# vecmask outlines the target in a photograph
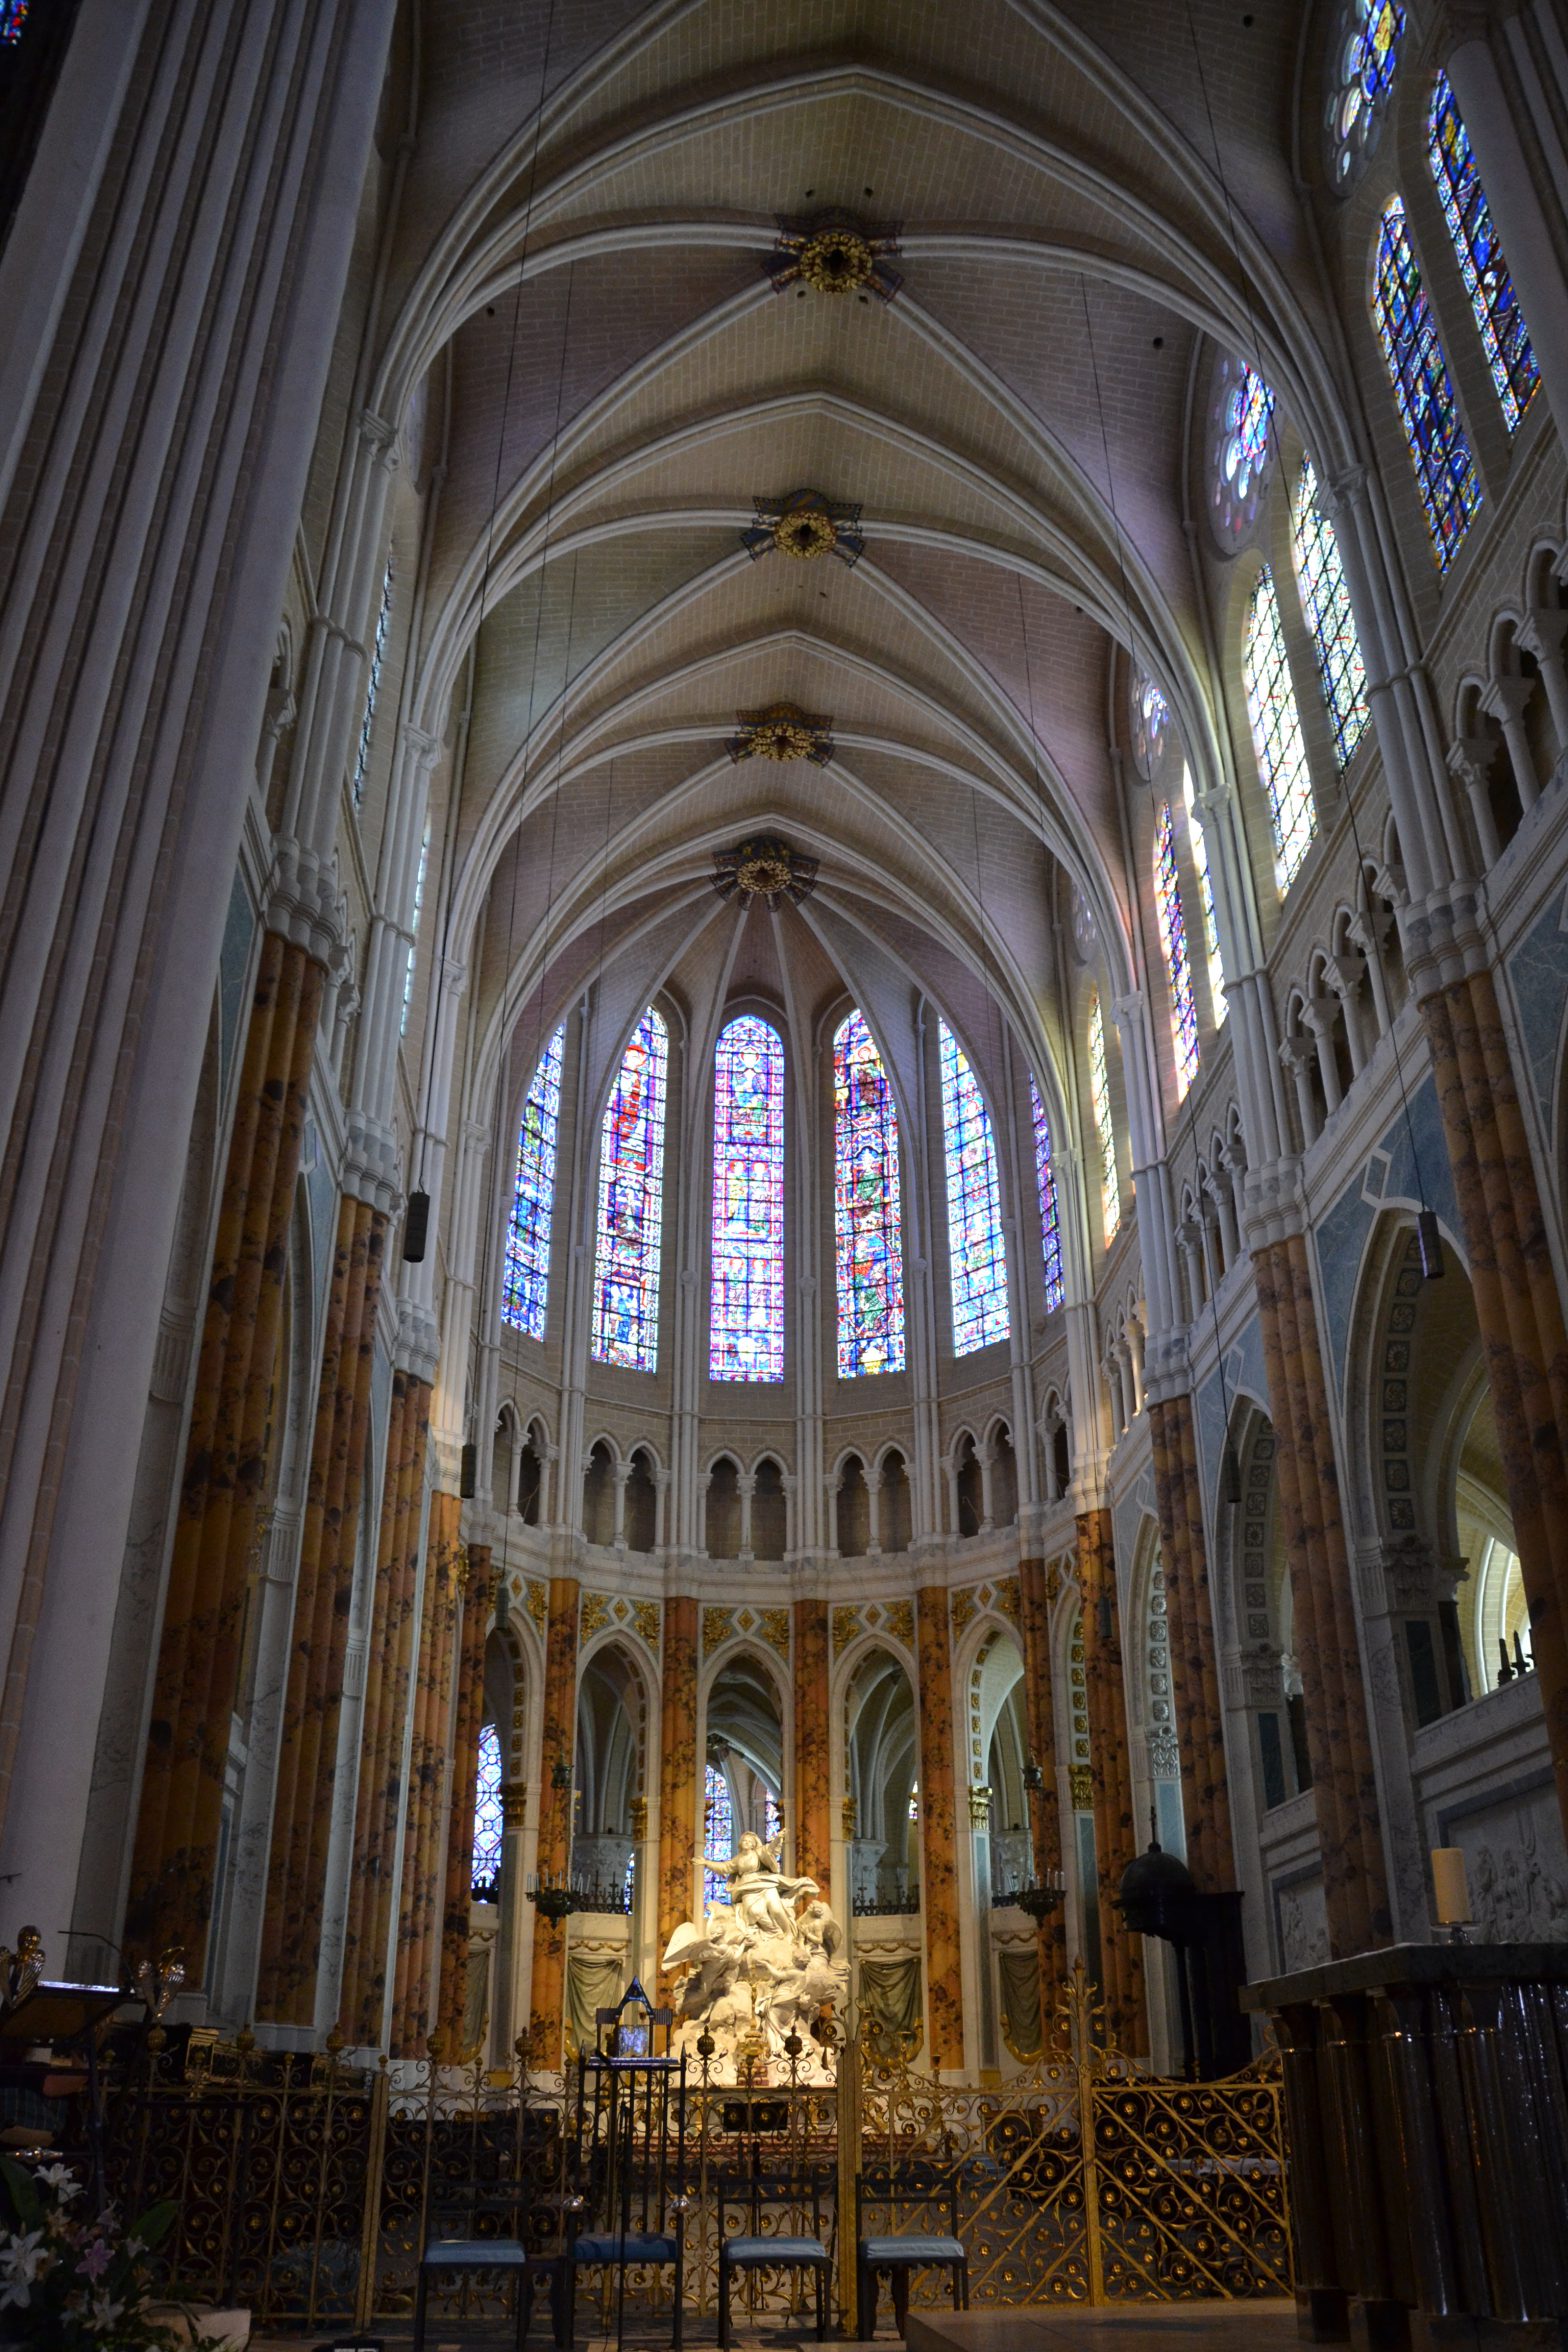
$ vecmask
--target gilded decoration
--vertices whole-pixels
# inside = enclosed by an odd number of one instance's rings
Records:
[[[735,763],[754,757],[780,764],[805,759],[818,766],[828,765],[834,754],[830,717],[804,711],[792,703],[782,701],[761,709],[737,714],[737,732],[725,745]]]
[[[888,1605],[883,1614],[884,1631],[911,1648],[914,1642],[914,1609],[912,1601],[905,1599]]]
[[[859,530],[860,506],[833,504],[816,490],[799,490],[780,503],[759,498],[755,502],[756,521],[742,532],[742,543],[753,560],[775,551],[791,560],[809,562],[829,553],[851,568],[864,551],[865,541]]]
[[[548,1587],[542,1579],[528,1578],[527,1583],[527,1607],[529,1615],[539,1633],[543,1635],[546,1625],[548,1609]]]
[[[841,1605],[834,1608],[832,1622],[833,1649],[836,1655],[855,1640],[862,1628],[861,1612],[853,1605]]]
[[[785,898],[799,906],[815,889],[819,861],[800,853],[778,837],[762,836],[743,840],[736,848],[714,852],[714,889],[726,901],[738,895],[748,903],[760,900],[770,913],[776,911]]]
[[[791,1638],[790,1615],[788,1607],[777,1607],[761,1611],[758,1626],[761,1637],[786,1664],[789,1660]]]
[[[730,1637],[734,1627],[732,1613],[728,1610],[714,1606],[706,1606],[702,1613],[702,1648],[705,1656],[711,1653]]]
[[[1076,1812],[1093,1812],[1092,1768],[1086,1764],[1074,1764],[1069,1767],[1069,1781],[1072,1809]]]
[[[762,257],[762,266],[776,292],[809,290],[832,298],[856,293],[863,299],[893,300],[903,282],[891,259],[899,251],[897,226],[862,224],[849,212],[832,210],[801,217],[780,216],[776,248]]]
[[[582,1597],[580,1616],[580,1641],[587,1643],[612,1622],[612,1607],[610,1596],[596,1592],[585,1592]]]
[[[952,1629],[955,1636],[961,1635],[975,1616],[978,1604],[975,1588],[965,1587],[954,1591],[951,1596],[951,1615]]]
[[[1021,1604],[1019,1579],[1016,1575],[999,1581],[995,1588],[993,1606],[1016,1625],[1021,1622]]]
[[[503,1825],[507,1830],[520,1830],[525,1826],[527,1790],[524,1782],[502,1782],[500,1789]]]
[[[631,1604],[631,1622],[635,1631],[656,1657],[659,1653],[661,1644],[661,1614],[658,1602],[650,1599]]]

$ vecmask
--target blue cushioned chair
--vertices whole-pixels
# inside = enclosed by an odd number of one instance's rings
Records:
[[[968,2308],[967,2253],[959,2235],[959,2176],[957,2171],[916,2160],[856,2175],[856,2268],[859,2341],[874,2337],[879,2274],[886,2270],[890,2278],[895,2321],[901,2336],[906,2332],[911,2272],[925,2268],[947,2269],[951,2273],[954,2310]],[[946,2216],[948,2232],[906,2229],[871,2235],[866,2228],[867,2208],[886,2208],[891,2219],[909,2209]]]
[[[413,2352],[423,2352],[426,2327],[427,2295],[431,2279],[437,2275],[493,2273],[515,2278],[516,2352],[522,2352],[532,2306],[532,2270],[529,2252],[517,2242],[498,2239],[435,2239],[427,2241],[419,2265],[414,2319]]]
[[[598,2267],[616,2270],[623,2296],[626,2272],[637,2267],[672,2269],[673,2347],[679,2352],[683,2339],[684,2234],[688,2199],[684,2190],[686,2057],[668,2052],[673,2012],[653,2007],[635,1978],[620,2005],[596,2011],[597,2048],[579,2053],[571,2172],[576,2192],[567,2199],[564,2306],[557,2312],[556,2343],[569,2348],[575,2332],[576,2281],[581,2270]]]
[[[832,2263],[830,2247],[822,2241],[821,2178],[812,2170],[803,2175],[764,2174],[755,2151],[749,2173],[719,2176],[717,2184],[718,2270],[718,2342],[721,2352],[727,2352],[731,2342],[731,2291],[734,2272],[781,2268],[811,2273],[814,2279],[817,2342],[826,2338],[828,2289]],[[769,2210],[794,2227],[767,2232],[762,2225]],[[726,2211],[740,2213],[739,2227],[730,2231]]]

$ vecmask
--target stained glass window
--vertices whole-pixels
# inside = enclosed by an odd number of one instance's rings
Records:
[[[784,1372],[784,1048],[778,1033],[765,1021],[749,1014],[730,1022],[719,1038],[715,1059],[710,1352],[710,1375],[717,1380],[779,1381]]]
[[[1508,430],[1516,429],[1539,383],[1539,369],[1476,165],[1468,135],[1446,75],[1437,74],[1429,121],[1429,161]]]
[[[771,1843],[782,1831],[782,1812],[778,1799],[771,1788],[764,1787],[764,1840]]]
[[[523,1110],[519,1137],[513,1203],[506,1236],[502,1310],[505,1321],[539,1341],[545,1337],[564,1027],[557,1028],[540,1059]]]
[[[1339,766],[1345,768],[1368,724],[1367,684],[1351,602],[1335,529],[1319,503],[1314,469],[1309,459],[1302,466],[1293,515],[1293,552],[1299,587],[1312,638],[1324,696],[1334,732]]]
[[[605,1111],[601,1139],[592,1349],[595,1360],[652,1372],[657,1367],[660,1269],[661,1265],[665,1110],[668,1043],[666,1024],[656,1009],[649,1008],[631,1037]]]
[[[838,1375],[843,1378],[904,1369],[905,1360],[898,1124],[896,1106],[883,1064],[863,1015],[856,1009],[843,1023],[834,1038],[835,1209]]]
[[[1481,504],[1482,494],[1447,364],[1408,233],[1403,203],[1396,195],[1385,209],[1380,226],[1372,307],[1416,475],[1438,564],[1446,570]]]
[[[1234,355],[1221,353],[1216,360],[1210,431],[1211,500],[1214,524],[1222,547],[1238,545],[1253,523],[1274,452],[1272,425],[1274,394],[1254,367]]]
[[[1178,1096],[1183,1099],[1198,1071],[1199,1059],[1197,1018],[1178,877],[1172,810],[1168,802],[1162,808],[1155,844],[1155,897],[1162,952],[1168,978],[1172,1011],[1172,1033]]]
[[[734,1842],[733,1805],[727,1776],[721,1768],[709,1761],[705,1774],[705,1853],[717,1859],[727,1859],[732,1855]],[[724,1900],[727,1882],[719,1873],[705,1869],[704,1878],[704,1904]]]
[[[1283,894],[1299,872],[1316,831],[1316,813],[1297,703],[1290,675],[1277,596],[1270,571],[1264,567],[1250,601],[1244,649],[1244,678],[1257,760],[1270,807],[1278,884]]]
[[[1139,672],[1133,680],[1132,717],[1135,762],[1145,779],[1152,779],[1159,767],[1169,729],[1170,719],[1169,707],[1160,689],[1151,678]]]
[[[1406,13],[1397,0],[1343,0],[1328,65],[1329,90],[1325,119],[1332,175],[1339,185],[1346,186],[1374,146],[1393,85]]]
[[[1065,1293],[1059,1208],[1047,1114],[1035,1080],[1031,1072],[1030,1095],[1041,1218],[1046,1311],[1054,1311],[1064,1303]]]
[[[400,1020],[400,1035],[406,1035],[411,1011],[417,956],[417,942],[426,883],[431,835],[430,823],[427,818],[423,834],[415,884],[411,920],[411,933],[407,950]]]
[[[1103,1013],[1098,990],[1091,995],[1088,1034],[1091,1106],[1100,1149],[1102,1176],[1102,1211],[1104,1236],[1107,1247],[1119,1228],[1121,1212],[1115,1134],[1111,1104]]]
[[[1209,859],[1202,824],[1195,811],[1195,797],[1190,769],[1183,768],[1183,797],[1187,816],[1189,843],[1198,885],[1211,998],[1216,1026],[1222,1024],[1226,1016],[1225,978]]]
[[[493,1899],[498,1885],[503,1853],[504,1821],[502,1798],[503,1761],[499,1734],[494,1723],[483,1725],[479,1738],[471,1879],[472,1893],[476,1899]]]
[[[1007,1275],[995,1145],[989,1113],[969,1060],[945,1021],[939,1022],[939,1059],[942,1099],[954,1353],[960,1356],[1008,1337]]]
[[[394,559],[389,555],[385,570],[368,671],[367,688],[352,786],[353,801],[356,808],[361,805],[370,752],[374,718],[383,669],[391,616],[394,580]]]
[[[16,45],[20,41],[29,11],[29,0],[0,0],[0,47]]]

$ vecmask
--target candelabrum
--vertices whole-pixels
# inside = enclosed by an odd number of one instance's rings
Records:
[[[1040,1925],[1049,1914],[1060,1906],[1064,1899],[1064,1884],[1060,1876],[1051,1876],[1042,1881],[1032,1880],[1019,1886],[998,1888],[992,1892],[992,1908],[1018,1908]]]
[[[631,1911],[632,1893],[629,1883],[588,1880],[563,1873],[542,1872],[532,1876],[526,1888],[527,1899],[534,1904],[552,1925],[558,1926],[570,1914],[587,1912],[627,1916]]]

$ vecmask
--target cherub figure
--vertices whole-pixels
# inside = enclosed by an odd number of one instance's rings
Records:
[[[781,1873],[779,1855],[781,1840],[766,1843],[750,1829],[739,1836],[732,1857],[704,1856],[705,1866],[726,1881],[732,1907],[744,1926],[759,1934],[780,1935],[795,1941],[799,1925],[789,1905],[803,1894],[817,1896],[818,1884],[808,1877],[790,1877]]]

